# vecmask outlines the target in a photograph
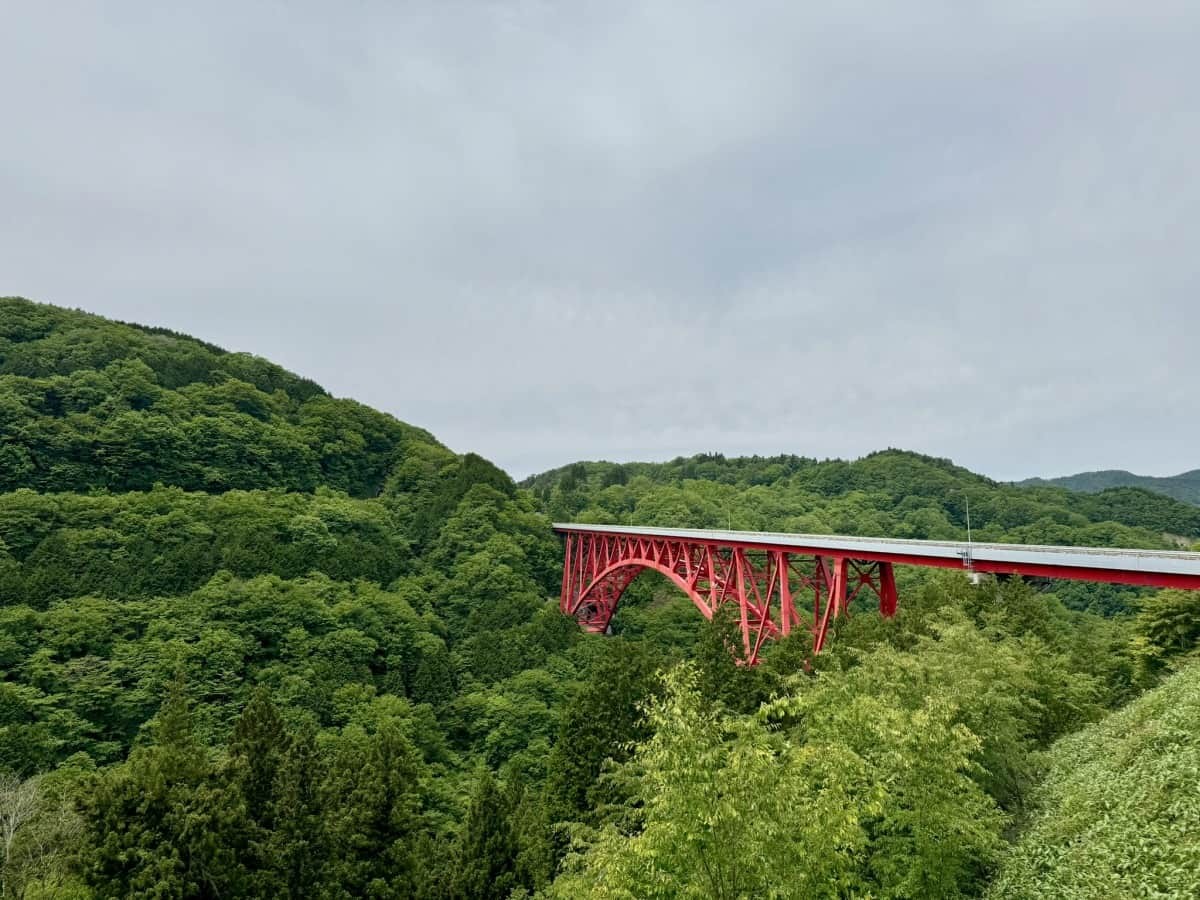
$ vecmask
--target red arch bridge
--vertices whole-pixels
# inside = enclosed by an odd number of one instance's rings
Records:
[[[554,529],[566,538],[560,609],[591,632],[606,632],[624,591],[640,572],[651,569],[662,573],[681,589],[707,619],[725,604],[738,604],[745,662],[755,664],[764,645],[800,627],[811,627],[815,653],[824,646],[831,622],[843,614],[853,599],[863,595],[876,597],[883,616],[894,616],[898,600],[894,572],[895,564],[966,569],[970,572],[1200,590],[1200,553],[946,542],[838,536],[570,524],[555,523]],[[811,625],[797,613],[797,604],[812,602]]]

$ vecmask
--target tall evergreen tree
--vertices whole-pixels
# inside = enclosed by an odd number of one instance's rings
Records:
[[[513,832],[511,798],[496,781],[489,770],[483,769],[478,776],[468,812],[460,834],[457,847],[454,897],[458,900],[505,900],[516,885],[515,864],[518,850]]]
[[[559,733],[548,764],[547,798],[557,817],[574,820],[612,799],[609,784],[601,780],[601,771],[607,759],[622,762],[628,759],[633,743],[648,736],[642,705],[660,689],[657,657],[641,646],[613,640],[591,668],[588,679],[565,704],[560,715]]]
[[[425,826],[421,813],[423,765],[409,740],[394,721],[384,721],[373,735],[356,728],[346,728],[323,782],[321,797],[329,844],[329,858],[325,882],[334,897],[408,898],[422,893],[428,861],[418,851]]]
[[[316,741],[316,729],[306,724],[293,735],[279,762],[273,789],[271,820],[274,827],[268,838],[267,857],[281,893],[288,898],[295,899],[317,896],[328,857],[328,847],[320,794],[323,771]]]
[[[281,761],[287,750],[288,737],[283,721],[271,699],[269,690],[261,685],[255,691],[236,723],[229,745],[231,779],[243,797],[248,815],[258,825],[269,828],[276,779]]]
[[[705,624],[698,637],[693,651],[698,673],[698,686],[701,694],[710,699],[721,703],[728,709],[739,712],[751,712],[765,699],[762,673],[759,668],[739,665],[736,660],[743,655],[743,638],[737,617],[738,611],[735,604],[730,603],[718,608],[711,621]]]

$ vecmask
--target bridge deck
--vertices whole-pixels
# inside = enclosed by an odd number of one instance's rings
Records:
[[[783,550],[801,554],[843,556],[864,560],[946,568],[966,566],[968,556],[975,571],[1165,587],[1200,589],[1200,553],[1128,549],[957,542],[761,532],[656,528],[652,527],[555,523],[555,531],[665,538],[748,549]]]

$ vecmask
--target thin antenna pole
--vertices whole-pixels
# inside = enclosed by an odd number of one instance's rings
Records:
[[[973,546],[969,504],[969,494],[964,490],[964,498],[966,506],[966,518],[968,537],[968,544],[964,560],[964,564],[972,581],[974,576],[973,563]]]

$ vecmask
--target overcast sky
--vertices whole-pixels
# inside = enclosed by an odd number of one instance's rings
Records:
[[[270,358],[327,386],[429,429],[457,451],[476,450],[520,476],[578,459],[659,459],[705,451],[851,457],[892,445],[947,457],[1000,479],[1114,467],[1161,475],[1200,466],[1200,3],[1034,0],[985,3],[414,2],[5,3],[0,26],[0,292],[171,328]]]

